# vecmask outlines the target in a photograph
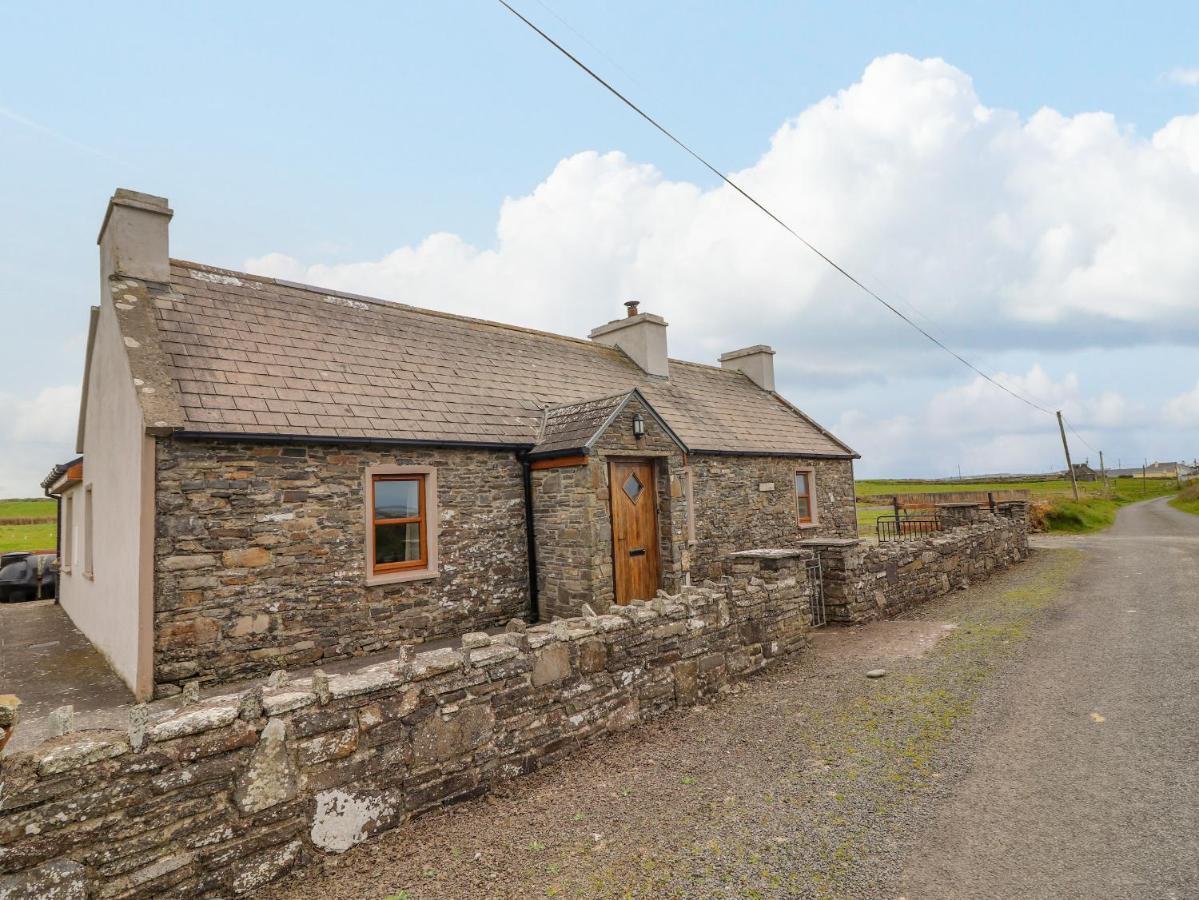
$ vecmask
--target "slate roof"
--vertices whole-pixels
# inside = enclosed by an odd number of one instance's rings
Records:
[[[620,350],[593,342],[173,260],[169,289],[114,275],[113,287],[123,334],[138,333],[130,358],[136,379],[140,367],[160,387],[169,379],[171,398],[159,395],[152,425],[191,433],[477,443],[530,447],[540,438],[546,407],[559,407],[563,434],[572,424],[564,408],[599,398],[612,398],[637,388],[691,450],[851,457],[857,454],[774,393],[764,391],[740,373],[671,359],[669,380],[648,376]],[[119,297],[144,294],[151,303],[119,302]]]
[[[532,450],[532,457],[546,457],[575,452],[588,452],[610,424],[633,397],[639,397],[650,415],[655,417],[668,433],[686,450],[686,447],[637,388],[614,396],[588,400],[549,408],[545,411],[538,439]]]

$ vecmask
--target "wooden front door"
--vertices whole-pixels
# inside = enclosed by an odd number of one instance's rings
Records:
[[[625,604],[634,599],[651,599],[659,588],[659,540],[657,520],[653,461],[638,459],[610,461],[610,484],[614,558],[615,598],[617,604]]]

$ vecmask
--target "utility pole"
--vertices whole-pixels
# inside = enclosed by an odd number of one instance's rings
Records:
[[[1074,500],[1077,502],[1079,498],[1077,483],[1075,473],[1071,461],[1062,415],[1059,409],[1056,413],[1068,470],[1072,486]]]
[[[1109,488],[1104,461],[1104,455],[1102,450],[1099,451],[1099,456],[1101,468],[1101,473],[1104,486],[1104,491],[1107,492]]]

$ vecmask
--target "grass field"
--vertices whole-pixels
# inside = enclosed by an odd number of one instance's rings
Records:
[[[53,518],[56,514],[56,505],[54,501],[49,499],[21,499],[19,500],[0,500],[0,519],[13,518]]]
[[[53,550],[56,544],[56,523],[50,523],[22,525],[0,525],[0,552],[6,552],[22,550]],[[28,499],[26,500],[0,500],[0,519],[19,518],[43,518],[54,519],[56,515],[56,503],[48,499]]]
[[[1122,505],[1177,492],[1177,483],[1172,479],[1155,479],[1121,478],[1109,480],[1109,488],[1106,492],[1102,481],[1079,483],[1080,501],[1073,501],[1070,480],[981,483],[956,482],[920,483],[904,481],[858,481],[855,488],[858,496],[882,495],[900,493],[943,493],[961,491],[976,491],[1029,490],[1048,531],[1054,532],[1083,533],[1107,528],[1114,522],[1117,511]],[[877,517],[891,511],[888,507],[858,506],[859,532],[864,535],[874,534]]]
[[[977,483],[951,481],[932,483],[924,483],[900,481],[856,481],[856,492],[858,496],[901,493],[935,493],[965,491],[980,491],[1029,490],[1034,497],[1071,494],[1071,483],[1067,478],[1058,480],[1042,481]],[[1102,495],[1104,488],[1103,481],[1079,482],[1079,494]],[[1135,490],[1141,490],[1141,479],[1110,479],[1108,484],[1124,486],[1136,481]],[[1147,483],[1148,496],[1160,495],[1154,492],[1155,481],[1167,481],[1172,488],[1175,482],[1171,479],[1149,479]]]
[[[1199,484],[1193,483],[1178,494],[1179,495],[1170,501],[1171,505],[1180,510],[1199,516]]]

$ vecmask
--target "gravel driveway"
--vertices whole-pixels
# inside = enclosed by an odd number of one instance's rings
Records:
[[[1199,898],[1199,518],[1171,508],[1163,498],[1123,509],[1114,528],[1099,535],[1038,542],[1083,550],[1087,562],[1027,646],[1027,659],[994,694],[995,704],[982,715],[992,723],[971,755],[973,769],[935,819],[909,863],[901,885],[906,897],[1018,897]]]
[[[994,718],[974,713],[999,684],[1023,671],[1034,623],[1060,623],[1055,604],[1079,570],[1086,549],[1036,551],[1028,562],[971,590],[928,604],[910,618],[934,624],[911,630],[922,656],[903,656],[905,641],[882,631],[873,657],[867,641],[854,640],[852,653],[809,652],[747,682],[739,692],[710,707],[682,712],[596,744],[535,775],[509,782],[487,798],[427,816],[272,887],[263,896],[278,898],[440,898],[578,896],[619,897],[696,897],[897,896],[904,865],[937,811],[974,781],[967,776],[973,735]],[[967,896],[935,885],[939,873],[910,872],[909,883],[929,885],[930,896]],[[869,681],[863,673],[880,665],[889,675]],[[944,634],[929,650],[928,634]]]

